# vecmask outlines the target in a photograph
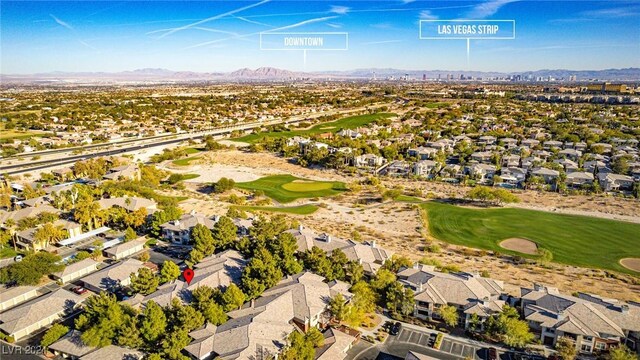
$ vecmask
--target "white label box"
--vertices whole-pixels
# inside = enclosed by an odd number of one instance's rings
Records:
[[[335,51],[348,50],[348,33],[344,32],[262,32],[260,35],[260,50],[275,50],[279,51],[294,50],[325,51]]]
[[[467,20],[458,19],[454,20],[420,20],[419,39],[432,40],[470,39],[496,40],[515,39],[515,20]]]

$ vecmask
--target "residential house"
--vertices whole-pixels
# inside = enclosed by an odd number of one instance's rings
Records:
[[[196,225],[200,224],[205,226],[209,229],[212,230],[218,219],[214,219],[192,212],[191,213],[182,215],[179,220],[173,220],[160,225],[162,232],[162,236],[165,240],[180,244],[191,244],[191,231]]]
[[[136,350],[118,346],[113,345],[109,345],[91,352],[81,357],[80,360],[141,360],[146,356],[143,352]]]
[[[471,159],[480,163],[487,163],[487,164],[491,163],[491,159],[493,155],[493,153],[486,151],[482,152],[475,152],[471,154]]]
[[[293,296],[294,312],[292,321],[301,329],[306,332],[310,327],[324,327],[328,324],[329,318],[325,313],[327,308],[329,299],[333,296],[329,284],[325,283],[323,277],[308,271],[305,271],[294,275],[286,277],[275,286],[265,291],[261,296],[266,297],[273,296],[284,292],[291,291]],[[346,300],[351,298],[352,294],[347,291],[342,294]]]
[[[222,325],[216,326],[209,324],[188,334],[194,339],[184,350],[193,359],[201,360],[214,358],[222,360],[261,358],[270,358],[276,356],[286,344],[288,335],[297,329],[291,322],[294,316],[293,291],[289,290],[269,296],[262,296],[246,304],[240,309],[228,313],[230,319]]]
[[[34,286],[12,286],[8,287],[4,285],[0,285],[0,311],[4,311],[12,307],[29,300],[38,296],[38,287]]]
[[[31,249],[35,251],[47,249],[50,244],[39,242],[35,240],[35,235],[42,225],[36,227],[23,230],[16,233],[16,244],[21,247],[27,249]],[[71,238],[82,234],[82,225],[78,223],[71,221],[59,219],[52,223],[53,225],[62,229],[65,231],[65,239]]]
[[[336,133],[338,136],[351,138],[352,139],[357,139],[363,136],[362,135],[362,134],[357,131],[349,129],[342,129]]]
[[[404,176],[408,175],[411,171],[412,167],[408,162],[402,161],[393,161],[386,166],[381,172],[383,172],[388,175],[393,176]]]
[[[407,150],[407,155],[411,157],[417,157],[419,161],[420,160],[424,160],[431,159],[438,153],[438,149],[430,147],[418,147],[420,148],[415,148]]]
[[[140,180],[141,173],[139,168],[137,164],[128,164],[130,165],[125,165],[111,168],[103,177],[103,179],[110,180]]]
[[[420,160],[414,164],[413,172],[416,176],[420,177],[431,178],[435,176],[440,168],[440,164],[432,160]]]
[[[341,249],[349,260],[356,261],[363,266],[365,275],[369,276],[373,276],[384,263],[384,262],[392,258],[393,253],[392,252],[377,246],[375,241],[363,242],[356,242],[352,240],[347,241],[348,246]]]
[[[329,328],[323,333],[324,339],[323,346],[316,349],[315,360],[343,360],[347,357],[347,353],[352,347],[352,346],[357,340],[356,338],[337,329],[333,328]]]
[[[383,157],[371,154],[364,154],[362,155],[356,156],[352,158],[352,166],[360,168],[364,167],[373,168],[377,168],[383,165],[387,160]]]
[[[192,291],[201,286],[208,286],[212,288],[216,288],[221,287],[225,288],[233,283],[238,284],[240,283],[242,272],[247,263],[243,256],[237,251],[229,249],[221,253],[212,255],[205,258],[195,266],[194,277],[187,289]]]
[[[575,162],[576,161],[577,161],[581,158],[582,154],[582,152],[578,150],[572,149],[565,149],[558,152],[558,155],[561,157],[570,159]]]
[[[515,167],[507,167],[501,169],[500,172],[501,172],[500,177],[504,183],[515,185],[523,184],[526,179],[527,171],[521,168]]]
[[[65,284],[96,271],[98,268],[99,263],[89,257],[80,261],[67,266],[62,271],[58,272],[52,274],[53,279],[63,284]]]
[[[71,314],[83,300],[80,296],[61,288],[60,288],[27,303],[11,309],[0,314],[0,329],[6,334],[13,337],[15,340],[19,340],[49,325],[67,315]]]
[[[593,184],[594,180],[594,175],[591,173],[583,172],[579,172],[575,171],[577,172],[568,173],[566,177],[565,183],[569,186],[574,187],[579,187]]]
[[[557,149],[561,149],[563,144],[562,142],[554,140],[548,140],[550,141],[545,141],[543,144],[543,149],[548,150]]]
[[[482,183],[488,183],[492,181],[495,174],[497,170],[495,166],[487,164],[479,163],[481,164],[472,164],[469,169],[470,175],[478,181]]]
[[[520,156],[516,155],[506,155],[508,156],[504,156],[501,160],[502,167],[519,167],[520,165]]]
[[[114,260],[118,260],[134,255],[143,250],[146,242],[147,238],[143,236],[136,239],[121,243],[104,250],[103,254],[107,257]]]
[[[575,341],[577,350],[583,353],[591,353],[604,351],[623,342],[632,349],[637,350],[640,343],[640,306],[603,298],[589,294],[580,293],[578,297],[560,294],[557,289],[536,284],[533,288],[521,288],[521,308],[524,317],[535,334],[539,336],[543,344],[549,346],[554,346],[559,337],[568,337]]]
[[[547,185],[548,184],[552,184],[556,182],[560,175],[559,171],[546,168],[541,167],[543,168],[538,168],[532,171],[531,174],[533,176],[541,177]]]
[[[94,351],[96,347],[86,345],[81,339],[82,332],[75,330],[71,330],[61,338],[49,346],[48,345],[48,350],[59,357],[65,359],[71,359],[75,360],[79,359],[90,352]]]
[[[501,311],[504,301],[500,300],[500,296],[504,293],[504,282],[478,276],[477,274],[461,273],[443,273],[435,271],[433,266],[416,265],[412,268],[405,268],[400,270],[397,275],[401,282],[415,291],[415,299],[416,305],[414,315],[419,318],[431,320],[440,318],[437,310],[444,306],[452,306],[456,308],[459,314],[459,326],[466,328],[471,327],[472,314],[476,314],[482,324],[491,314]]]
[[[595,173],[596,171],[599,173],[609,173],[613,171],[606,165],[608,164],[601,160],[590,160],[584,162],[584,168],[586,172]]]
[[[81,279],[84,286],[86,288],[97,293],[104,291],[113,292],[124,286],[128,286],[130,283],[130,274],[139,272],[137,271],[144,266],[141,261],[134,259],[127,259],[127,260],[114,264]]]
[[[36,217],[43,213],[50,213],[59,214],[60,210],[48,205],[42,205],[44,206],[29,207],[13,211],[5,212],[0,213],[0,224],[4,225],[9,219],[13,220],[16,225],[20,220],[28,218]]]
[[[606,192],[619,191],[629,191],[633,189],[634,183],[634,179],[630,176],[618,174],[610,173],[598,173],[598,179],[601,186]]]
[[[562,165],[566,173],[578,172],[579,171],[579,167],[577,163],[571,160],[567,159],[557,159],[553,162]]]

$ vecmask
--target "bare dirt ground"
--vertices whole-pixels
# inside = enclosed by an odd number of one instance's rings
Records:
[[[380,246],[416,261],[424,257],[438,260],[443,264],[454,264],[466,271],[488,271],[492,278],[505,281],[508,291],[518,295],[518,286],[531,286],[535,282],[548,284],[568,293],[582,291],[608,296],[616,294],[615,298],[640,301],[640,278],[622,274],[555,264],[543,266],[531,263],[519,263],[507,256],[493,255],[488,252],[438,242],[425,236],[418,208],[410,204],[395,202],[364,201],[380,196],[367,192],[374,189],[364,189],[358,193],[348,193],[314,202],[322,207],[314,214],[306,216],[296,216],[302,223],[318,232],[326,232],[345,239],[352,237],[355,230],[364,240],[376,240]],[[279,157],[262,153],[247,153],[235,150],[199,154],[203,158],[189,167],[182,167],[184,172],[193,172],[191,166],[214,170],[231,169],[227,176],[240,169],[261,176],[266,173],[289,173],[295,176],[317,180],[336,180],[351,183],[360,179],[328,170],[302,168]],[[522,198],[521,206],[538,209],[542,206],[557,208],[558,212],[571,211],[585,211],[596,206],[600,211],[589,211],[588,216],[621,217],[637,218],[640,213],[640,202],[610,197],[588,196],[567,197],[556,194],[537,193],[532,191],[524,191],[517,194]],[[181,193],[192,198],[180,204],[187,211],[193,210],[210,215],[226,213],[229,204],[218,200],[222,197],[193,192],[196,184],[192,183]],[[439,197],[463,197],[466,188],[433,182],[422,182],[400,179],[384,180],[386,186],[402,185],[406,188],[419,187],[426,194]],[[444,251],[430,254],[424,250],[427,241],[438,243]],[[308,203],[308,199],[287,204],[291,206]],[[192,181],[203,180],[198,177]]]
[[[534,255],[537,254],[537,247],[536,243],[526,239],[520,238],[509,238],[499,243],[499,246],[505,249],[515,251],[526,254]]]
[[[625,258],[620,260],[620,264],[625,267],[631,270],[635,271],[640,272],[640,258]]]

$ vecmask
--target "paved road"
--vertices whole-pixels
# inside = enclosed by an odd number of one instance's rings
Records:
[[[77,155],[69,154],[52,159],[36,161],[32,161],[28,163],[10,164],[0,166],[0,172],[11,175],[37,170],[47,169],[51,167],[75,163],[77,160],[99,157],[110,156],[140,150],[146,148],[161,146],[177,143],[190,139],[198,138],[202,138],[209,135],[228,135],[235,131],[244,131],[262,127],[285,123],[287,124],[305,121],[309,119],[319,117],[324,115],[343,114],[347,114],[364,110],[364,108],[355,108],[357,109],[339,110],[335,110],[311,114],[307,114],[285,120],[281,119],[261,122],[255,122],[222,127],[201,131],[183,134],[176,134],[167,139],[163,136],[155,142],[149,143],[149,138],[137,139],[138,143],[131,141],[132,145],[120,148],[114,149],[99,150],[98,145],[90,145],[78,149],[96,148],[90,153]],[[121,145],[123,143],[109,143],[101,145],[108,147]],[[387,106],[390,104],[377,104],[369,107],[376,107]],[[57,149],[52,152],[63,151],[69,151],[69,149]],[[37,153],[30,153],[31,156],[38,155]],[[9,159],[3,159],[4,162]]]

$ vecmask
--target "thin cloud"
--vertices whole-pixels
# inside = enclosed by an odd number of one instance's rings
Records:
[[[58,24],[65,28],[69,29],[70,30],[74,30],[74,28],[68,23],[60,19],[54,15],[52,14],[50,14],[51,18]]]
[[[340,6],[332,5],[330,9],[330,12],[333,13],[343,15],[347,14],[350,10],[350,8],[345,6]]]
[[[429,10],[422,10],[419,16],[421,20],[435,20],[439,18]]]
[[[415,2],[417,0],[401,0],[402,4],[407,4]]]
[[[502,6],[519,0],[491,0],[477,5],[465,15],[467,18],[476,19],[483,19],[491,16],[498,12]]]
[[[404,40],[384,40],[382,41],[375,41],[362,43],[362,45],[377,45],[382,44],[397,43],[404,42]]]
[[[205,23],[223,18],[245,10],[247,10],[264,4],[269,2],[271,0],[263,0],[263,1],[239,8],[217,15],[189,24],[183,26],[170,29],[165,33],[159,36],[159,38],[162,38],[180,31],[188,29]],[[154,32],[150,32],[149,34]]]
[[[92,46],[86,42],[82,40],[78,40],[79,43],[88,48],[93,50],[98,51],[98,49]]]
[[[337,29],[342,28],[342,25],[341,24],[331,23],[327,23],[326,25],[332,28],[336,28]]]
[[[246,17],[234,16],[233,17],[233,18],[249,23],[253,24],[258,25],[269,27],[274,27],[274,26],[264,23],[248,19]]]
[[[637,17],[640,13],[640,7],[636,6],[632,6],[630,7],[621,7],[604,9],[592,10],[585,11],[580,14],[584,17],[607,18],[616,18]]]
[[[263,33],[283,31],[314,23],[322,22],[333,19],[338,18],[338,16],[327,16],[329,17],[324,17],[305,20],[300,22],[268,30]],[[183,48],[183,50],[191,49],[218,43],[230,40],[242,39],[253,36],[259,35],[264,32],[254,32],[252,33],[239,35],[226,38],[209,41],[197,44]]]

